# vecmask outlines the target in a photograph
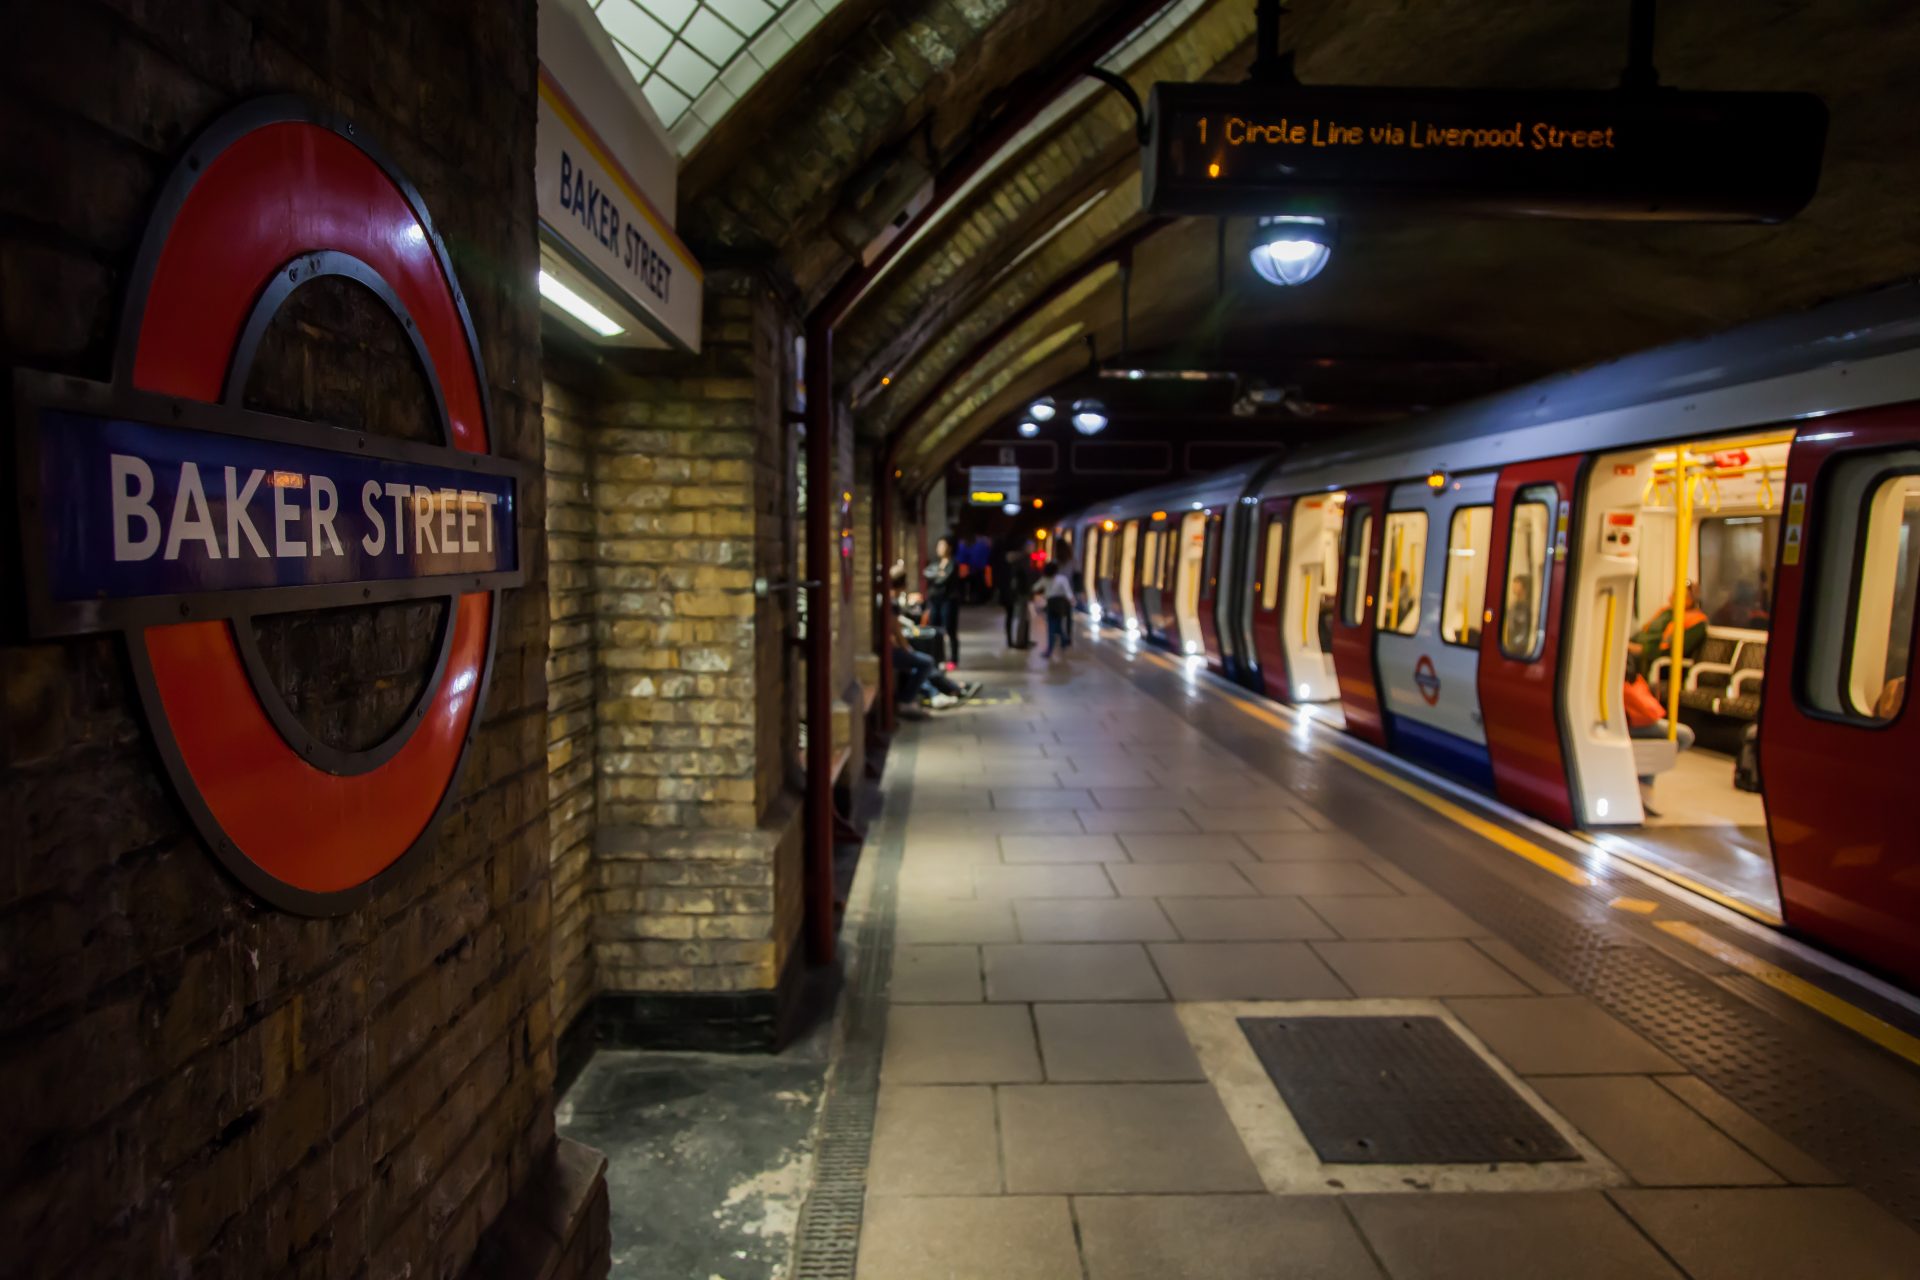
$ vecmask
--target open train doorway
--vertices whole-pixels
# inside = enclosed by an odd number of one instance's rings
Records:
[[[1181,518],[1175,565],[1175,617],[1178,633],[1178,651],[1189,656],[1205,653],[1205,638],[1198,614],[1207,538],[1208,516],[1197,510]]]
[[[1589,469],[1581,509],[1580,552],[1570,594],[1571,635],[1562,698],[1576,817],[1610,848],[1751,914],[1778,919],[1780,898],[1756,760],[1790,433],[1777,432],[1635,449],[1596,457]]]
[[[1345,499],[1344,492],[1304,496],[1293,502],[1291,535],[1287,542],[1282,611],[1282,637],[1292,684],[1292,701],[1299,703],[1337,703],[1339,692],[1331,645]]]

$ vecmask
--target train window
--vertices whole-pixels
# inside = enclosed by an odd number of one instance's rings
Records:
[[[1488,504],[1457,507],[1449,524],[1448,555],[1444,583],[1440,634],[1443,642],[1468,647],[1477,647],[1480,639],[1492,515],[1492,508]]]
[[[1145,541],[1144,560],[1141,572],[1142,585],[1156,589],[1159,585],[1159,567],[1160,535],[1159,531],[1151,528],[1146,532]]]
[[[1428,517],[1424,511],[1400,511],[1387,514],[1383,530],[1383,563],[1376,623],[1379,629],[1405,635],[1414,635],[1419,631]]]
[[[1775,551],[1778,540],[1779,516],[1770,513],[1706,517],[1698,528],[1699,597],[1712,625],[1763,630],[1768,629]]]
[[[1857,716],[1879,722],[1891,721],[1900,711],[1905,699],[1917,593],[1920,594],[1920,475],[1906,474],[1882,478],[1868,498],[1854,597],[1855,602],[1848,639],[1847,710]]]
[[[1283,567],[1281,555],[1282,551],[1283,527],[1279,519],[1270,515],[1267,520],[1260,583],[1260,607],[1264,612],[1277,608]]]
[[[1557,492],[1552,484],[1524,488],[1518,493],[1512,513],[1503,601],[1501,652],[1510,659],[1528,662],[1538,659],[1544,647],[1550,559],[1550,535]]]
[[[1369,506],[1360,505],[1347,512],[1345,548],[1340,590],[1342,620],[1347,626],[1362,625],[1368,600],[1365,592],[1366,572],[1369,557],[1373,522]]]

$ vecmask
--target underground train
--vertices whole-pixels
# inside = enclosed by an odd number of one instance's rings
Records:
[[[1566,374],[1406,422],[1106,502],[1040,530],[1071,560],[1085,607],[1103,621],[1343,728],[1348,733],[1572,831],[1720,901],[1920,986],[1920,833],[1912,799],[1920,776],[1920,715],[1906,715],[1920,573],[1920,287],[1902,285]],[[1674,607],[1686,638],[1671,658]],[[1647,694],[1663,718],[1648,724]]]

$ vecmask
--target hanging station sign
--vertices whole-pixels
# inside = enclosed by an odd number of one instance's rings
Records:
[[[132,272],[109,383],[16,370],[12,382],[18,520],[28,633],[38,637],[121,631],[158,752],[202,836],[237,878],[268,901],[309,915],[349,910],[430,841],[475,728],[490,671],[500,592],[524,581],[517,532],[523,468],[493,453],[486,380],[476,337],[450,262],[419,195],[352,125],[291,98],[271,98],[232,111],[197,139],[164,188]],[[430,398],[436,440],[420,442],[248,410],[242,400],[267,327],[296,291],[321,279],[344,279],[372,296],[406,336]],[[253,619],[273,613],[436,597],[447,602],[430,671],[415,703],[386,741],[356,752],[315,741],[271,678]]]
[[[1606,220],[1776,222],[1792,217],[1810,201],[1818,185],[1827,120],[1824,102],[1810,94],[1654,90],[1528,91],[1161,83],[1152,89],[1144,181],[1145,205],[1152,213],[1190,215],[1334,215],[1407,211]]]
[[[969,468],[968,505],[999,507],[1009,503],[1021,502],[1020,483],[1020,468],[1016,466],[974,466]]]
[[[542,292],[572,327],[599,344],[700,351],[703,292],[701,267],[675,232],[678,157],[586,0],[544,0],[540,7],[536,166],[537,209],[542,231]]]

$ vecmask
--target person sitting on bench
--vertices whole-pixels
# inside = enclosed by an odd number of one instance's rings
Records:
[[[1629,678],[1650,676],[1654,663],[1661,657],[1671,657],[1673,623],[1671,605],[1660,610],[1637,632],[1630,638],[1627,645]],[[1699,606],[1695,584],[1690,581],[1686,586],[1681,653],[1684,660],[1686,654],[1698,651],[1707,636],[1708,616]]]

